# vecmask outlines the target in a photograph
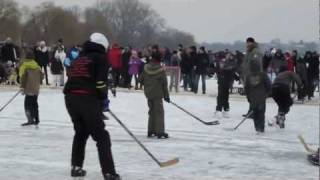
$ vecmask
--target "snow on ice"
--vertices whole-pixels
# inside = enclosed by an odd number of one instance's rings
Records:
[[[146,100],[142,92],[124,91],[118,93],[117,98],[111,98],[111,108],[128,127],[162,162],[177,157],[181,159],[177,165],[166,168],[159,168],[109,114],[110,120],[105,123],[111,135],[113,152],[117,170],[124,180],[213,180],[217,179],[282,180],[319,179],[319,169],[307,163],[305,151],[297,138],[299,134],[303,135],[312,148],[317,149],[319,140],[319,105],[294,105],[287,117],[286,129],[282,130],[266,126],[266,133],[262,135],[256,135],[252,120],[248,120],[236,131],[230,132],[223,129],[233,127],[242,120],[242,115],[248,111],[248,104],[244,97],[233,96],[230,101],[231,107],[230,118],[221,120],[221,126],[205,126],[175,107],[169,104],[165,104],[166,129],[171,138],[167,140],[147,139],[147,105]],[[71,180],[70,174],[70,157],[73,134],[73,127],[64,105],[64,98],[61,89],[48,89],[44,88],[39,96],[40,124],[39,130],[32,127],[21,127],[20,124],[26,122],[23,106],[24,96],[19,96],[4,110],[0,114],[0,180]],[[173,94],[170,99],[208,122],[216,119],[212,118],[217,100],[213,97],[216,91],[212,90],[210,96],[194,95],[186,93],[181,94]],[[90,139],[87,144],[85,164],[84,168],[88,171],[87,180],[102,180],[95,143]],[[0,104],[2,105],[13,96],[16,91],[15,89],[0,89]],[[276,106],[271,100],[267,105],[266,120],[271,120],[278,110]]]

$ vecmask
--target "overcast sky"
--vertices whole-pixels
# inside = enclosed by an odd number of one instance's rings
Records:
[[[272,39],[279,38],[283,41],[297,40],[312,41],[317,41],[319,37],[319,7],[318,0],[141,0],[150,4],[162,17],[166,19],[168,25],[181,30],[192,33],[198,42],[232,42],[236,40],[244,40],[247,36],[252,36],[261,42],[268,42]],[[95,2],[95,0],[53,0],[58,5],[62,5],[67,6],[78,5],[82,7],[89,6]],[[34,6],[46,0],[15,0],[23,5]]]

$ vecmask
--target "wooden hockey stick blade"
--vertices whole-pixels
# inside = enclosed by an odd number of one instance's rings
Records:
[[[317,153],[317,151],[310,148],[309,147],[302,136],[303,135],[299,135],[298,138],[303,146],[304,146],[305,150],[309,153]]]
[[[177,164],[179,162],[179,158],[176,158],[165,162],[161,162],[160,165],[161,168],[171,166]]]
[[[223,128],[224,130],[229,131],[235,131],[235,129],[233,128]]]
[[[212,121],[210,122],[203,122],[204,124],[209,125],[219,125],[221,123],[218,121]]]

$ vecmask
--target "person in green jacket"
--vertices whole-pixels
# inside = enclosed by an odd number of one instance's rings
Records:
[[[169,138],[168,134],[165,131],[164,116],[163,99],[170,104],[170,100],[168,88],[168,84],[165,70],[164,70],[160,64],[161,58],[161,53],[156,49],[152,54],[152,60],[146,66],[145,64],[144,70],[139,79],[144,86],[144,92],[146,97],[148,101],[149,110],[148,137],[157,136],[159,139],[164,138],[164,139]]]
[[[40,67],[34,59],[34,56],[32,50],[28,49],[26,50],[25,51],[25,59],[23,59],[19,69],[20,85],[21,91],[25,96],[24,106],[25,112],[28,122],[21,125],[23,126],[34,125],[38,125],[40,122],[39,118],[38,103],[38,97],[40,88],[40,84],[43,78],[43,75]]]

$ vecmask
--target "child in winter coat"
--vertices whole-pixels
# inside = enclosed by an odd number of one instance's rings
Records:
[[[129,68],[128,72],[131,77],[131,79],[130,77],[131,81],[133,76],[135,80],[135,90],[139,89],[138,88],[138,76],[140,73],[140,69],[142,64],[142,60],[138,57],[138,55],[137,51],[133,50],[132,53],[131,58],[129,62]],[[129,88],[131,87],[130,82],[129,87]]]
[[[266,73],[260,71],[260,65],[256,61],[252,61],[249,66],[251,73],[246,76],[245,91],[250,104],[250,108],[249,117],[252,113],[251,117],[253,117],[254,121],[255,130],[259,133],[263,133],[264,132],[265,124],[265,116],[266,104],[266,100],[271,91],[271,82]]]
[[[153,52],[152,58],[151,62],[145,65],[144,70],[139,79],[142,84],[144,84],[144,93],[148,100],[149,112],[148,135],[148,137],[156,136],[160,139],[169,137],[167,133],[165,133],[164,118],[164,112],[162,99],[163,99],[170,104],[170,99],[169,95],[167,79],[165,70],[161,67],[160,63],[161,59],[161,52]]]
[[[25,94],[25,99],[24,103],[25,113],[27,117],[28,122],[23,124],[22,125],[22,126],[33,125],[38,125],[40,121],[39,120],[38,103],[37,101],[39,93],[40,85],[43,79],[43,75],[40,67],[34,59],[34,56],[32,51],[30,50],[26,50],[25,54],[25,58],[22,62],[19,69],[19,73],[21,85],[20,87],[23,94]]]

